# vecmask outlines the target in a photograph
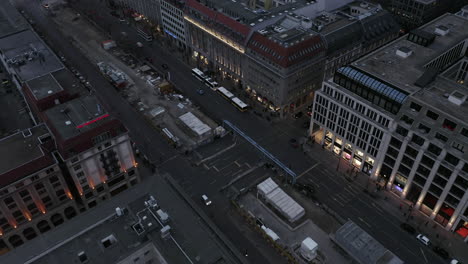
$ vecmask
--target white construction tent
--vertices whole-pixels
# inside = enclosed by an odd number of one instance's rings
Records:
[[[305,209],[301,206],[293,199],[287,194],[270,178],[257,185],[257,189],[260,194],[264,197],[266,201],[270,204],[292,223],[300,219],[305,213]]]
[[[200,137],[202,137],[211,133],[211,128],[203,122],[191,112],[187,112],[179,117],[179,119],[197,135]]]

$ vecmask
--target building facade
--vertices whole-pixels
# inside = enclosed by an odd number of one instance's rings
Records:
[[[387,9],[395,15],[402,27],[406,30],[411,30],[424,24],[447,12],[455,12],[464,6],[468,4],[468,1],[464,0],[394,0],[390,1],[385,1],[384,5],[386,5]]]
[[[310,2],[296,1],[272,4],[268,10],[260,9],[265,3],[250,3],[254,8],[249,8],[236,2],[224,1],[200,1],[188,0],[186,6],[186,16],[190,45],[193,50],[192,56],[198,61],[198,67],[212,74],[220,73],[215,78],[233,78],[249,95],[268,109],[283,116],[297,111],[311,104],[314,91],[320,88],[325,73],[333,72],[336,68],[389,41],[397,36],[399,28],[389,14],[376,5],[361,1],[347,5],[344,1],[341,6],[333,2],[319,1]]]
[[[135,184],[139,183],[139,174],[127,130],[120,121],[109,115],[101,106],[96,97],[92,96],[78,98],[52,108],[43,113],[43,119],[50,129],[56,140],[57,150],[57,157],[69,175],[73,193],[77,198],[77,202],[86,209],[96,206],[100,202],[106,200]]]
[[[0,177],[0,255],[12,249],[61,224],[77,215],[79,210],[74,200],[58,162],[52,153],[55,144],[46,125],[42,124],[17,133],[0,140],[0,147],[2,154],[2,170]]]
[[[369,172],[368,168],[362,166],[354,160],[356,153],[373,158],[373,165],[369,175],[402,199],[406,199],[414,203],[414,207],[445,228],[453,231],[468,239],[468,158],[465,152],[468,142],[468,124],[464,115],[468,109],[465,101],[468,94],[467,80],[468,18],[461,11],[459,15],[447,14],[354,62],[350,65],[338,69],[333,78],[325,82],[315,98],[312,122],[320,125],[321,129],[315,136],[325,147],[342,156],[358,169]],[[369,145],[359,144],[364,141]]]
[[[179,48],[184,49],[187,47],[187,38],[186,25],[184,17],[184,10],[185,2],[178,0],[161,0],[161,14],[163,31]]]

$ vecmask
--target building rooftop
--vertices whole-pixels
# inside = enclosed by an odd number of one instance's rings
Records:
[[[41,39],[31,30],[26,30],[1,38],[0,41],[0,50],[5,57],[6,63],[10,65],[16,72],[21,81],[26,82],[44,75],[58,70],[64,68],[63,64]]]
[[[334,238],[338,245],[342,248],[359,263],[380,264],[403,264],[403,261],[401,260],[372,237],[360,227],[350,220],[336,231]]]
[[[84,91],[79,82],[71,72],[67,69],[64,68],[59,70],[28,81],[26,84],[29,88],[35,97],[37,101],[61,91],[67,90],[73,92]]]
[[[100,104],[98,100],[94,95],[77,98],[52,108],[45,111],[45,115],[47,119],[63,140],[75,137],[100,125],[107,122],[112,119],[104,108]]]
[[[419,36],[430,37],[435,37],[432,43],[427,46],[420,45],[408,40],[408,35],[403,36],[382,48],[375,51],[354,62],[353,66],[389,83],[412,94],[417,92],[422,88],[417,86],[417,80],[423,76],[427,69],[426,66],[437,57],[463,40],[468,38],[468,20],[458,16],[450,14],[446,14],[421,27],[416,32]],[[435,36],[433,33],[439,25],[443,25],[449,28],[449,33],[444,36]]]
[[[72,263],[93,263],[98,264],[115,263],[119,263],[139,250],[156,251],[156,255],[154,263],[171,263],[164,259],[158,249],[160,248],[158,244],[161,239],[159,232],[162,227],[155,215],[157,210],[147,208],[144,203],[148,198],[148,196],[143,196],[134,201],[123,210],[124,214],[120,216],[115,213],[103,219],[98,220],[95,224],[86,227],[80,232],[68,238],[38,255],[30,259],[24,263],[45,264]],[[174,243],[170,240],[164,243],[164,252],[176,263],[183,263],[187,262]],[[133,262],[136,256],[124,263]],[[140,252],[140,257],[145,252]]]
[[[29,24],[27,22],[22,15],[18,12],[14,6],[9,3],[9,1],[4,1],[0,7],[0,39],[4,37],[30,28]]]
[[[44,159],[46,155],[44,150],[41,145],[41,138],[44,139],[51,134],[44,124],[39,125],[11,135],[0,140],[0,155],[2,158],[0,161],[0,188],[15,181],[20,177],[26,176],[41,168],[51,165],[51,161],[48,157]],[[24,173],[18,173],[14,170],[24,166],[24,170],[20,171]],[[43,162],[38,162],[36,165],[36,161],[45,161]],[[35,166],[28,166],[32,164]]]

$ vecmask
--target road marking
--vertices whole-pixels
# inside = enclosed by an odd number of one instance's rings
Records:
[[[214,180],[209,184],[211,185],[215,183],[216,181],[216,179]]]
[[[373,207],[375,207],[380,213],[385,214],[385,212],[379,207],[374,203],[371,203]]]
[[[420,246],[420,250],[427,264],[428,262],[428,261],[426,257],[424,252],[423,251],[421,247]]]
[[[302,173],[295,178],[298,179],[309,172],[310,171],[320,164],[320,162],[318,162],[312,166]]]
[[[233,162],[239,167],[241,167],[241,166],[237,161],[237,160]]]
[[[208,170],[210,169],[208,165],[204,164],[203,163],[204,168]]]
[[[355,195],[355,193],[350,191],[346,186],[344,189],[344,190],[353,196]]]
[[[365,221],[360,217],[357,218],[369,227],[371,227],[371,225]]]
[[[218,172],[219,172],[219,168],[218,170],[215,166],[211,167]]]
[[[339,201],[335,198],[333,196],[333,200],[334,200],[343,207],[346,206],[344,204]]]

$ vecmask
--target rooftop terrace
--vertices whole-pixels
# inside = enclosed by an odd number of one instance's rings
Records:
[[[27,30],[10,35],[0,39],[0,50],[3,54],[8,65],[9,65],[15,70],[21,81],[26,82],[44,75],[58,70],[64,68],[63,64],[61,62],[56,56],[38,36],[32,30]]]

